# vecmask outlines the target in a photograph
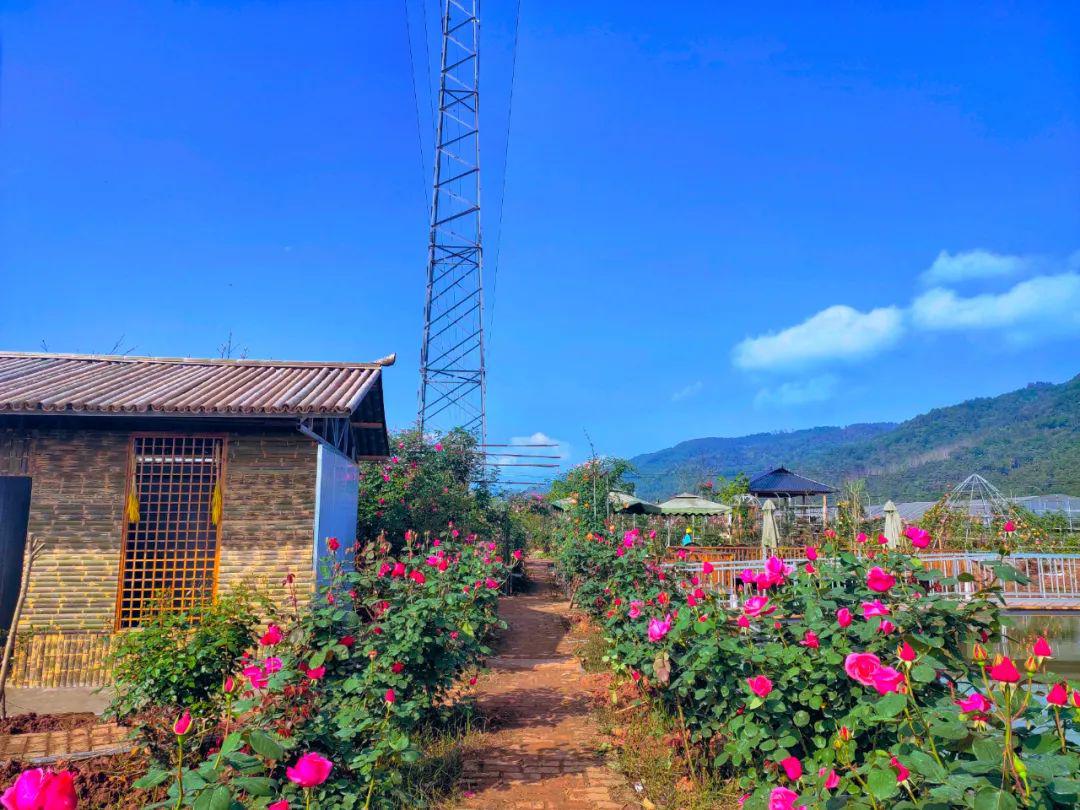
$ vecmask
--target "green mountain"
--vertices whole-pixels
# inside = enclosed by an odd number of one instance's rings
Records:
[[[1063,493],[1080,496],[1080,380],[1080,375],[1062,384],[1038,383],[996,397],[980,398],[936,409],[899,424],[877,423],[753,435],[734,438],[704,438],[685,441],[670,448],[630,459],[636,470],[637,492],[645,498],[661,499],[719,476],[729,478],[741,472],[751,475],[781,464],[810,477],[837,485],[850,478],[865,477],[872,500],[932,500],[973,472],[980,473],[1007,495]]]

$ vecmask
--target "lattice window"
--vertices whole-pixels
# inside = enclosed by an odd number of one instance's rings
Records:
[[[124,508],[125,533],[116,621],[117,628],[136,627],[146,618],[162,610],[184,610],[212,600],[215,591],[223,476],[224,438],[206,436],[145,435],[133,437],[130,476]]]

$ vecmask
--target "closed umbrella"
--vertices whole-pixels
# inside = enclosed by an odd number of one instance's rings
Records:
[[[778,532],[775,519],[775,515],[776,505],[770,498],[764,502],[763,509],[762,528],[761,543],[763,551],[775,550],[779,544],[778,539]]]
[[[884,529],[883,533],[888,541],[887,546],[890,548],[895,548],[899,545],[902,528],[900,514],[895,504],[890,500],[885,503],[883,510],[884,518]]]

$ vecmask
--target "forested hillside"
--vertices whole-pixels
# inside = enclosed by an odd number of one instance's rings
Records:
[[[975,399],[953,406],[939,408],[894,426],[886,423],[855,425],[846,428],[824,427],[786,433],[760,434],[737,438],[705,438],[683,442],[671,448],[631,459],[640,475],[637,480],[638,492],[647,497],[662,498],[715,476],[729,477],[741,471],[751,474],[781,463],[809,476],[838,485],[850,477],[866,477],[869,493],[876,499],[931,500],[974,471],[980,473],[1009,495],[1060,493],[1080,495],[1080,376],[1059,385],[1039,382],[1001,396]]]

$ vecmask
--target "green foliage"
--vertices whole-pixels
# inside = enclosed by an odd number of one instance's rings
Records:
[[[897,425],[884,423],[820,428],[728,438],[697,439],[629,460],[643,475],[638,487],[644,498],[664,498],[686,487],[682,470],[692,470],[694,482],[702,480],[701,469],[729,477],[741,471],[755,473],[781,463],[813,478],[838,484],[851,477],[865,477],[873,500],[933,500],[939,497],[946,483],[957,483],[973,472],[979,472],[1008,494],[1057,493],[1080,495],[1080,376],[1059,385],[1039,383],[997,397],[976,399],[948,407],[935,409]]]
[[[700,587],[701,567],[676,573],[651,563],[642,539],[632,532],[620,540],[596,532],[568,542],[561,566],[581,565],[581,575],[602,577],[580,584],[581,602],[599,621],[609,644],[608,661],[618,674],[629,676],[670,717],[682,717],[707,766],[718,776],[736,779],[750,796],[746,808],[765,808],[771,788],[785,783],[801,794],[800,804],[845,808],[1015,806],[1048,808],[1071,806],[1080,791],[1080,751],[1065,735],[1080,728],[1080,716],[1051,712],[1039,694],[1051,676],[1039,665],[1016,686],[1005,688],[965,655],[973,638],[995,638],[1000,631],[998,589],[992,584],[963,601],[936,592],[937,585],[954,584],[907,553],[879,551],[874,559],[839,553],[818,561],[812,571],[796,571],[779,560],[770,561],[771,582],[740,587],[741,607],[732,609],[724,596]],[[866,652],[901,680],[901,691],[863,686],[844,670],[847,657]],[[992,711],[962,713],[954,701],[978,691],[995,701]],[[886,594],[869,589],[867,574],[878,565],[896,580]],[[778,764],[789,757],[799,758],[805,777],[792,784]],[[885,601],[889,615],[863,618],[863,605]],[[772,683],[766,695],[754,694],[747,680],[763,676]],[[819,769],[838,773],[840,785],[828,793]],[[1004,562],[991,566],[999,578],[1023,579]],[[671,628],[650,641],[649,627],[667,619]],[[839,609],[848,609],[855,618],[846,629],[836,620]],[[909,644],[915,660],[901,661],[897,647]],[[902,784],[894,759],[913,773]],[[769,597],[760,614],[749,596]]]
[[[490,526],[490,496],[487,490],[474,488],[473,483],[482,477],[483,459],[477,449],[475,436],[458,428],[435,442],[427,441],[416,428],[393,434],[390,445],[394,454],[387,462],[368,462],[361,465],[357,534],[361,543],[373,542],[383,535],[396,547],[400,547],[408,530],[423,536],[443,531],[451,521],[456,520],[486,534]]]
[[[116,635],[110,656],[115,694],[108,714],[122,719],[152,707],[175,711],[182,707],[197,711],[215,711],[219,705],[221,684],[253,642],[257,608],[266,604],[262,598],[243,590],[235,590],[204,606],[187,612],[160,611],[142,627]]]

